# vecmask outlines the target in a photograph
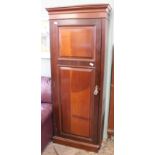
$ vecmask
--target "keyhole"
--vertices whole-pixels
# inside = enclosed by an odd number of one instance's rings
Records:
[[[89,64],[90,66],[94,66],[94,64],[90,62]]]

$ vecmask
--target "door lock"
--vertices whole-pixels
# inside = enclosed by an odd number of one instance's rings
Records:
[[[99,91],[98,89],[98,85],[96,85],[94,91],[94,95],[98,95]]]

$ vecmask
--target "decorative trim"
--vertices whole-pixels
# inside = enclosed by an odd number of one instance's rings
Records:
[[[99,4],[95,5],[82,5],[74,6],[64,7],[60,7],[46,8],[46,11],[47,9],[49,15],[49,19],[70,19],[77,18],[75,19],[80,18],[107,18],[108,20],[108,17],[111,11],[111,8],[109,4]],[[78,12],[78,16],[77,14]]]
[[[103,9],[107,11],[108,13],[111,9],[111,8],[109,4],[94,4],[96,5],[91,4],[89,5],[79,5],[73,6],[63,7],[59,7],[47,8],[45,9],[49,12],[55,12],[59,11],[57,12],[61,11],[59,12],[66,11],[74,11],[77,10],[75,11],[81,10],[79,11],[84,10],[91,9],[89,10],[96,9],[102,9],[103,12]]]
[[[90,151],[98,152],[98,151],[100,147],[100,145],[98,145],[82,142],[69,139],[56,136],[53,137],[53,142],[56,143],[62,144],[65,145],[74,147],[87,150]]]

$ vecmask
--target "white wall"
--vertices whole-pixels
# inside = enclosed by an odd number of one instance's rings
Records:
[[[50,77],[51,76],[50,67],[50,59],[48,58],[42,58],[41,63],[41,75],[44,76]]]
[[[85,4],[93,4],[104,3],[108,3],[110,4],[112,8],[110,24],[109,25],[109,38],[108,47],[106,55],[106,59],[105,64],[106,62],[105,69],[105,75],[104,80],[105,78],[104,85],[104,100],[105,106],[104,125],[104,129],[103,138],[106,139],[107,137],[108,120],[109,108],[110,90],[111,69],[112,52],[113,38],[113,18],[114,7],[113,0],[95,0],[97,1],[91,0],[71,0],[63,1],[65,0],[60,1],[54,0],[43,0],[42,7],[42,15],[43,19],[48,19],[48,17],[47,13],[44,8],[48,7],[61,6],[67,6]],[[50,76],[50,63],[48,58],[42,58],[41,61],[41,72],[42,76]]]

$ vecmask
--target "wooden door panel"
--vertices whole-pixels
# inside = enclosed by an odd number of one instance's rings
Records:
[[[97,127],[98,123],[97,121],[98,117],[99,95],[94,96],[93,93],[96,85],[100,86],[100,67],[101,33],[101,20],[97,19],[90,19],[92,20],[83,19],[73,20],[57,20],[51,21],[52,26],[52,30],[54,33],[53,38],[53,44],[52,48],[54,52],[52,52],[53,62],[52,61],[53,71],[52,70],[54,84],[53,91],[54,108],[56,112],[55,117],[55,135],[66,138],[92,143],[97,143]]]
[[[86,137],[90,137],[91,135],[91,126],[92,128],[91,119],[92,102],[91,104],[92,98],[92,93],[93,89],[92,85],[94,84],[94,70],[92,69],[77,68],[65,67],[60,67],[59,69],[59,73],[60,85],[59,83],[60,89],[60,102],[62,114],[62,132]]]
[[[62,26],[64,27],[59,27],[59,53],[60,57],[85,58],[94,58],[95,40],[95,33],[96,31],[94,26]]]

